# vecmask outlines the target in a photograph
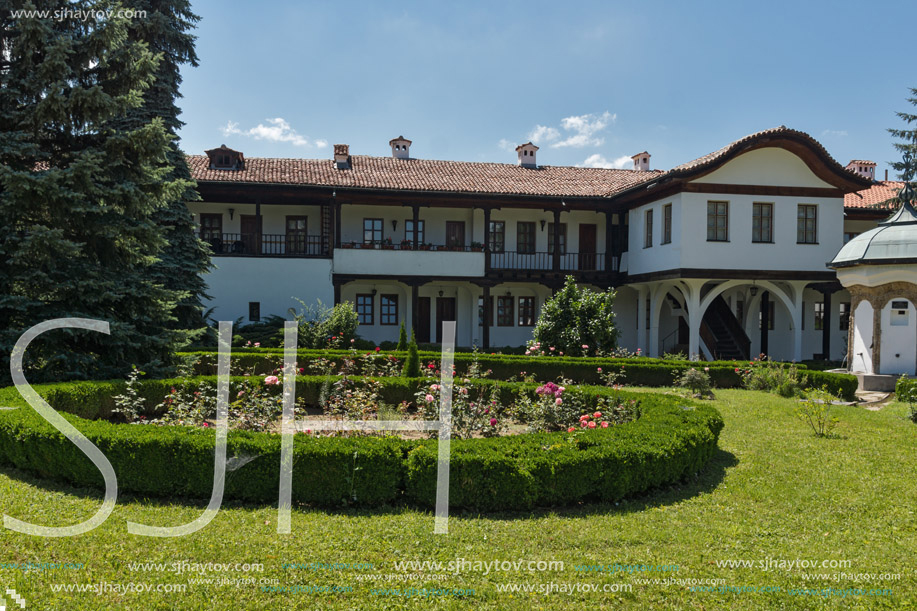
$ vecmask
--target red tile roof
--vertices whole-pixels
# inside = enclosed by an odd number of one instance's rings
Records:
[[[899,191],[903,186],[904,182],[890,181],[879,181],[872,186],[866,189],[852,193],[845,194],[844,208],[849,208],[866,209],[871,208],[883,210],[897,208],[897,203],[888,201],[897,197]]]
[[[524,167],[512,164],[405,159],[351,155],[351,169],[338,170],[331,159],[247,158],[244,170],[231,171],[210,169],[207,156],[189,155],[187,159],[194,179],[200,181],[277,184],[464,193],[476,193],[566,197],[603,197],[657,177],[661,172],[554,166]]]

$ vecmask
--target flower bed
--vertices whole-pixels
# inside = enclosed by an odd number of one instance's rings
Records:
[[[476,363],[481,369],[489,370],[491,379],[506,380],[518,378],[522,371],[526,376],[542,379],[569,378],[578,384],[602,384],[609,373],[621,374],[619,382],[632,386],[648,386],[653,387],[672,386],[679,373],[699,364],[683,360],[667,360],[645,357],[617,358],[528,356],[520,355],[455,353],[454,360],[458,375],[464,375]],[[858,380],[852,375],[811,370],[797,363],[801,383],[806,387],[825,387],[833,394],[846,400],[854,400]],[[250,350],[244,351],[237,348],[232,353],[232,371],[259,374],[269,373],[279,367],[282,361],[282,351],[275,349]],[[715,361],[702,363],[716,388],[743,388],[743,372],[749,365],[749,361]],[[346,350],[299,350],[297,354],[299,364],[304,367],[319,359],[327,359],[339,363],[353,354]],[[204,351],[180,354],[196,361],[195,370],[197,374],[212,375],[216,370],[216,353]],[[378,358],[394,358],[402,363],[406,353],[393,351],[381,354]],[[439,353],[420,352],[422,362],[439,359]]]
[[[672,396],[641,394],[641,418],[619,425],[601,428],[489,438],[457,439],[452,442],[450,506],[481,510],[525,509],[538,505],[559,505],[587,501],[609,501],[675,482],[701,469],[714,452],[722,422],[716,410]],[[368,506],[406,501],[425,507],[434,506],[437,447],[435,440],[405,440],[393,436],[319,437],[299,434],[294,439],[293,500],[326,508],[351,503]],[[64,416],[106,454],[115,469],[120,491],[154,496],[208,498],[212,484],[215,431],[209,428],[140,426],[85,419],[67,412]],[[13,388],[0,389],[0,402],[20,408],[0,411],[0,462],[79,486],[103,487],[101,475],[80,450],[23,403]],[[228,436],[225,498],[262,503],[276,502],[280,468],[280,435],[232,430]],[[57,410],[100,415],[122,383],[86,382],[34,387]],[[426,380],[383,379],[391,392],[416,393]],[[534,384],[500,384],[501,393],[529,392],[533,400],[543,396]],[[148,381],[141,386],[142,394],[157,397],[175,381]],[[568,390],[597,398],[614,389],[589,387]],[[301,379],[300,392],[315,393],[321,381]],[[213,379],[197,380],[211,386]]]

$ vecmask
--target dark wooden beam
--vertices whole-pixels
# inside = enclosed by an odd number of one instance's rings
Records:
[[[845,195],[843,190],[835,188],[798,187],[754,185],[742,185],[688,182],[683,185],[682,191],[692,193],[727,194],[805,197],[841,198]]]
[[[764,291],[761,299],[760,314],[760,353],[767,356],[769,347],[768,344],[769,311],[770,307],[769,298],[769,291]]]
[[[830,343],[832,327],[831,322],[832,292],[826,290],[823,294],[823,317],[822,340],[822,355],[824,360],[830,360]]]
[[[832,271],[813,271],[726,269],[680,268],[625,276],[625,281],[629,283],[688,278],[732,279],[767,280],[808,280],[814,282],[830,282],[836,280],[836,274]]]

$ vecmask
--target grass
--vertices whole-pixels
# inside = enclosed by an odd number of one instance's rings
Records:
[[[293,512],[292,535],[277,535],[274,508],[226,504],[207,528],[181,539],[154,539],[127,534],[126,521],[172,526],[195,519],[205,507],[122,496],[109,521],[88,535],[58,539],[35,538],[0,529],[0,588],[14,588],[27,599],[27,609],[458,609],[709,609],[916,608],[917,594],[914,556],[917,549],[917,426],[905,419],[906,406],[895,403],[877,412],[854,407],[835,407],[839,422],[836,438],[818,439],[793,413],[794,401],[759,392],[719,390],[715,402],[725,421],[718,454],[703,472],[683,485],[617,504],[485,516],[452,514],[449,536],[433,535],[433,516],[411,509],[319,511],[303,508]],[[100,493],[54,485],[12,469],[0,470],[0,511],[37,524],[61,526],[88,519],[100,506]],[[521,560],[563,561],[565,569],[540,572],[522,570],[466,571],[435,580],[440,573],[395,570],[395,560],[448,561],[464,558],[468,561]],[[130,563],[184,563],[263,563],[264,572],[183,572],[131,570]],[[279,585],[353,588],[344,593],[263,592],[260,585],[193,584],[192,579],[276,578]],[[500,593],[498,587],[514,584],[537,587],[554,582],[559,587],[632,585],[630,592]],[[777,593],[694,592],[686,582],[663,584],[665,580],[721,579],[724,586],[784,588]],[[473,588],[473,597],[371,595],[371,588]],[[677,572],[582,572],[575,565],[678,565]],[[761,567],[769,560],[850,561],[846,568]],[[186,584],[185,593],[139,592],[117,593],[117,584]],[[372,563],[372,570],[283,569],[283,563]],[[85,563],[85,568],[37,571],[6,568],[4,563]],[[101,594],[53,592],[50,584],[103,584]],[[833,579],[834,573],[900,575],[895,581]],[[360,576],[417,575],[416,581],[370,582]],[[847,596],[790,594],[793,588],[832,589]],[[890,596],[853,595],[851,588],[892,590]],[[732,560],[753,562],[751,569],[717,565]],[[829,579],[805,580],[804,574],[829,574]]]

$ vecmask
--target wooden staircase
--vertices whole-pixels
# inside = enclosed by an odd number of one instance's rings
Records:
[[[747,360],[750,355],[750,340],[739,322],[722,296],[717,296],[705,312],[701,325],[700,334],[702,339],[715,360]]]

